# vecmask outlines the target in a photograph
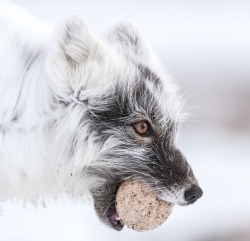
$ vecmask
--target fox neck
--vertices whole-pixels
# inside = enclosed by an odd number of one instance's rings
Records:
[[[16,93],[11,92],[11,89],[6,88],[5,94],[11,95],[16,101],[15,108],[8,108],[1,116],[2,122],[0,126],[0,201],[4,201],[10,199],[20,199],[31,202],[36,202],[41,199],[52,197],[56,198],[63,193],[67,193],[71,196],[81,196],[87,192],[87,185],[83,179],[78,177],[83,175],[85,166],[91,158],[90,153],[85,152],[82,147],[73,154],[74,146],[74,136],[78,129],[76,125],[72,127],[71,123],[75,120],[70,112],[74,113],[85,110],[78,110],[78,105],[66,106],[55,98],[50,87],[50,81],[43,69],[44,61],[44,55],[42,54],[34,59],[27,69],[23,76],[22,83]]]

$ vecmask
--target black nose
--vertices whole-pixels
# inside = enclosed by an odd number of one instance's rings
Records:
[[[200,198],[203,194],[203,192],[201,188],[197,186],[192,186],[191,188],[185,191],[184,196],[186,200],[189,203],[187,204],[191,204],[193,203]]]

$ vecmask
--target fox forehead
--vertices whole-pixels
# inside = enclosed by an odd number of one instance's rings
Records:
[[[87,97],[89,95],[98,95],[107,91],[115,90],[117,84],[128,90],[127,93],[136,86],[135,82],[142,82],[146,83],[147,87],[158,102],[158,107],[164,115],[163,122],[166,117],[173,119],[176,123],[181,118],[182,108],[182,103],[181,99],[177,93],[178,89],[174,81],[166,74],[156,58],[143,33],[140,28],[134,22],[128,21],[119,24],[109,33],[105,39],[100,37],[94,30],[87,20],[78,16],[74,16],[66,21],[57,31],[46,62],[46,69],[49,76],[53,81],[54,89],[61,99],[67,99],[70,93],[74,92],[74,95],[79,95]]]

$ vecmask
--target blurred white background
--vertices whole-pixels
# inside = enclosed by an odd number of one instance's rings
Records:
[[[153,231],[141,233],[126,229],[121,232],[116,232],[103,226],[96,217],[91,204],[84,204],[80,202],[73,202],[65,198],[55,201],[48,201],[45,209],[42,204],[38,208],[27,204],[25,208],[21,203],[13,202],[1,204],[0,229],[0,241],[113,241],[117,240],[122,241],[128,240],[147,241],[152,240],[167,241],[250,241],[250,235],[250,1],[236,0],[188,0],[154,0],[122,1],[108,0],[104,1],[68,0],[45,0],[41,1],[27,0],[16,0],[15,2],[29,10],[33,14],[44,20],[57,24],[70,14],[77,13],[87,16],[99,32],[104,33],[123,18],[131,18],[135,20],[141,25],[149,39],[153,48],[164,65],[177,80],[187,100],[187,107],[191,115],[180,136],[180,144],[191,165],[204,191],[204,196],[194,205],[186,207],[175,207],[169,219],[160,227]]]

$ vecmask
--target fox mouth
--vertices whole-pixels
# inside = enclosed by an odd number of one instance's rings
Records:
[[[107,211],[106,215],[107,215],[106,217],[108,221],[108,222],[115,230],[120,231],[124,228],[124,224],[122,220],[120,218],[116,209],[116,207],[115,200],[110,206]]]

